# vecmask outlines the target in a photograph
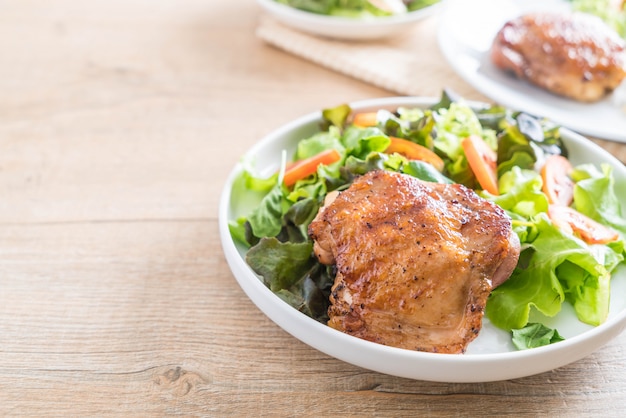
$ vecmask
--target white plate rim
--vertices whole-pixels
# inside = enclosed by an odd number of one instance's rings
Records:
[[[219,207],[219,230],[224,255],[235,278],[250,300],[271,320],[288,333],[308,345],[332,357],[369,370],[405,378],[438,382],[467,383],[498,381],[524,377],[541,373],[572,363],[592,353],[622,332],[626,326],[626,308],[601,325],[557,344],[527,350],[502,353],[453,355],[419,352],[390,347],[359,339],[328,327],[301,313],[287,304],[267,288],[242,259],[228,229],[232,184],[244,167],[239,162],[230,173],[222,191]],[[350,106],[356,110],[413,105],[418,106],[427,106],[437,102],[438,98],[410,97],[389,97],[352,102]],[[612,165],[619,178],[626,182],[626,168],[612,155],[587,139],[565,128],[561,128],[563,136],[567,143],[592,149],[604,161]],[[246,155],[254,155],[284,134],[299,126],[321,120],[321,111],[315,111],[287,123],[270,133],[250,148]],[[470,102],[478,107],[484,103]]]

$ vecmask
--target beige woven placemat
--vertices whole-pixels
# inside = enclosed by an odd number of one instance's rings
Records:
[[[301,32],[286,26],[276,21],[269,16],[262,15],[256,33],[259,38],[276,47],[300,57],[333,70],[401,95],[438,96],[443,88],[451,86],[444,85],[444,80],[460,81],[447,64],[439,51],[436,37],[437,29],[437,17],[433,16],[416,23],[412,29],[390,39],[363,42],[353,41],[343,41],[319,37]]]

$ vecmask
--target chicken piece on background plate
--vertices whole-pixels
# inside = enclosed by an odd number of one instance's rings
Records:
[[[553,93],[583,102],[593,102],[601,99],[618,87],[626,75],[626,49],[624,40],[598,17],[579,12],[569,13],[530,13],[508,21],[500,30],[494,40],[491,51],[492,62],[498,67]]]
[[[385,171],[374,171],[357,178],[349,188],[328,200],[309,227],[309,233],[315,242],[315,252],[322,263],[336,265],[336,277],[331,293],[328,326],[360,338],[391,346],[420,351],[443,353],[463,353],[481,330],[485,304],[492,289],[507,279],[517,264],[520,248],[519,240],[511,227],[511,220],[500,207],[478,196],[474,191],[458,184],[449,185],[425,182],[407,175]]]

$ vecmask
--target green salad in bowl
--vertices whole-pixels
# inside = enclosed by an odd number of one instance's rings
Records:
[[[255,175],[253,170],[243,171],[238,183],[244,192],[261,196],[261,201],[246,215],[230,222],[232,236],[247,247],[246,261],[276,295],[301,312],[320,322],[328,321],[329,294],[334,280],[333,269],[319,263],[313,255],[313,243],[307,233],[308,226],[320,209],[327,194],[335,190],[345,190],[356,176],[379,169],[404,173],[428,182],[463,184],[505,210],[522,245],[519,262],[510,279],[492,291],[484,313],[492,324],[512,334],[514,344],[519,350],[562,341],[559,332],[532,319],[537,314],[550,318],[558,314],[564,304],[569,304],[580,322],[596,327],[606,321],[609,312],[611,274],[624,261],[626,224],[614,186],[613,168],[608,165],[570,163],[568,147],[562,140],[559,127],[545,120],[498,106],[475,109],[444,94],[440,102],[427,109],[401,107],[391,111],[382,109],[375,112],[354,112],[346,105],[324,110],[322,131],[301,139],[297,144],[294,160],[269,177]]]
[[[275,1],[303,11],[324,15],[344,17],[357,19],[362,18],[389,16],[401,14],[420,10],[438,3],[441,0],[275,0]]]
[[[229,177],[220,203],[220,233],[226,259],[242,289],[264,314],[289,333],[309,345],[332,356],[369,369],[403,377],[448,382],[480,382],[516,378],[552,370],[586,356],[619,334],[626,324],[626,268],[624,264],[626,223],[622,209],[626,204],[626,173],[624,165],[592,142],[545,119],[497,105],[469,102],[445,93],[440,99],[407,97],[370,100],[331,107],[291,122],[266,136],[245,155]],[[519,261],[509,279],[491,291],[484,313],[482,328],[463,355],[451,355],[393,347],[352,336],[329,326],[329,306],[336,270],[318,260],[308,228],[330,194],[347,190],[358,177],[380,169],[443,185],[463,185],[505,211],[522,246]]]
[[[442,6],[443,2],[439,0],[414,0],[410,1],[394,0],[257,0],[258,4],[275,20],[286,26],[302,32],[322,37],[352,41],[363,41],[387,38],[398,35],[410,29],[418,22],[434,14]]]

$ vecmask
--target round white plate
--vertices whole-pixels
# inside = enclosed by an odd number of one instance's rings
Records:
[[[591,104],[583,103],[559,97],[499,69],[492,64],[489,54],[492,42],[498,31],[507,20],[530,11],[567,11],[570,7],[568,2],[560,0],[448,0],[441,13],[438,37],[441,51],[455,71],[470,84],[484,95],[506,106],[549,118],[562,125],[583,134],[626,143],[626,112],[615,104],[612,94],[601,101]]]
[[[392,36],[408,29],[417,22],[428,16],[432,15],[440,7],[441,3],[437,3],[431,6],[412,12],[400,15],[380,17],[373,17],[369,19],[354,19],[342,17],[320,15],[296,9],[272,0],[258,0],[259,5],[277,20],[295,29],[315,35],[344,40],[373,40]]]
[[[239,163],[231,173],[224,187],[219,207],[219,225],[222,244],[226,259],[240,286],[257,307],[284,330],[305,343],[333,357],[364,368],[396,376],[430,381],[453,382],[481,382],[512,379],[540,373],[571,363],[591,353],[620,333],[626,325],[626,269],[622,265],[612,278],[609,320],[595,328],[580,323],[566,303],[561,312],[546,325],[557,329],[566,340],[553,345],[522,351],[515,351],[508,333],[496,328],[485,319],[481,333],[469,346],[466,354],[459,355],[418,352],[390,347],[359,339],[328,327],[301,313],[283,301],[267,288],[244,261],[244,250],[233,241],[228,228],[228,221],[247,214],[257,203],[231,193],[234,181],[243,171]],[[270,175],[279,169],[282,150],[286,150],[289,156],[294,152],[296,143],[318,131],[322,112],[314,112],[285,125],[265,137],[246,154],[254,157],[260,175]],[[622,207],[626,207],[626,168],[608,153],[590,141],[564,128],[562,133],[573,163],[610,163],[614,168],[617,191]],[[424,107],[436,103],[434,99],[404,97],[369,100],[350,104],[353,109],[364,111],[385,108],[393,111],[399,106]]]

